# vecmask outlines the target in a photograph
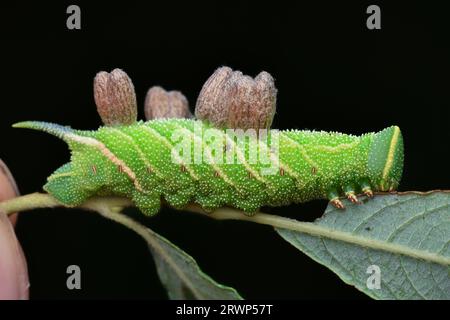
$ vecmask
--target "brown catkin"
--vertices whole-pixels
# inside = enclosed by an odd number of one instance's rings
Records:
[[[98,112],[104,124],[110,126],[125,124],[131,124],[137,121],[137,105],[135,92],[133,84],[131,80],[125,72],[119,69],[115,69],[110,73],[102,71],[98,73],[94,79],[94,97]]]
[[[188,101],[182,93],[178,91],[167,91],[162,88],[163,87],[155,86],[148,90],[145,101],[144,108],[145,116],[147,120],[155,119],[168,118],[191,118],[192,114],[190,113]]]
[[[216,127],[242,129],[263,129],[270,128],[275,113],[276,105],[276,97],[277,91],[272,76],[268,73],[263,71],[254,79],[249,76],[243,74],[239,71],[234,71],[228,67],[221,67],[216,70],[205,83],[199,95],[196,105],[195,114],[198,119],[209,121]]]

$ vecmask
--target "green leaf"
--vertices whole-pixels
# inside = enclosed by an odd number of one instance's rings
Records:
[[[153,254],[159,276],[168,293],[170,299],[212,299],[233,300],[242,299],[235,289],[217,283],[207,275],[201,271],[198,265],[192,257],[170,242],[166,239],[147,228],[149,237],[145,237]]]
[[[371,297],[377,299],[450,299],[450,192],[435,191],[426,193],[414,192],[378,195],[361,205],[353,205],[346,201],[346,210],[339,210],[329,205],[324,215],[311,224],[309,234],[280,228],[274,228],[287,241],[316,261],[326,266],[334,272],[345,282],[354,286]],[[377,267],[379,267],[380,288],[376,289]]]

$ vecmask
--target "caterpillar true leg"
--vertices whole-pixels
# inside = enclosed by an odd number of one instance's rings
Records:
[[[354,192],[353,191],[351,192],[346,193],[346,195],[347,199],[353,203],[358,204],[362,203],[358,200],[358,199]]]
[[[370,188],[366,188],[368,189],[363,190],[363,192],[368,198],[372,198],[374,196],[373,192]]]
[[[333,198],[335,199],[331,199],[330,202],[333,206],[339,209],[345,209],[345,207],[341,200],[338,199],[340,198]]]
[[[345,195],[349,201],[356,204],[360,203],[356,195],[355,189],[353,184],[349,184],[343,188]]]
[[[329,200],[332,205],[339,209],[344,209],[345,207],[341,200],[339,198],[339,194],[336,189],[330,189],[327,194],[327,196]]]
[[[363,193],[365,195],[369,198],[372,198],[374,195],[369,182],[366,180],[365,180],[361,182],[360,186]]]

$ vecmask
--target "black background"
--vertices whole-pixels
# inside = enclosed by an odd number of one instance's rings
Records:
[[[278,107],[273,127],[328,130],[359,134],[397,124],[402,130],[405,142],[405,168],[400,190],[425,190],[449,188],[450,51],[450,33],[446,8],[425,1],[396,3],[335,1],[327,3],[235,2],[181,3],[146,1],[118,3],[100,2],[60,1],[60,3],[1,4],[1,26],[2,79],[0,122],[1,156],[14,174],[22,194],[39,191],[49,174],[70,158],[64,143],[46,134],[11,128],[11,124],[24,120],[41,120],[59,123],[82,129],[96,129],[100,124],[92,95],[92,81],[97,71],[120,67],[133,79],[141,111],[147,88],[154,85],[180,90],[186,95],[193,111],[196,98],[204,82],[217,67],[226,65],[253,76],[265,69],[275,77],[278,90]],[[31,211],[20,216],[17,231],[28,261],[32,298],[167,298],[157,277],[152,258],[143,241],[130,231],[95,214],[76,210],[55,209]],[[194,257],[204,271],[218,281],[234,287],[246,298],[368,298],[354,288],[345,284],[332,272],[314,262],[277,236],[271,228],[240,222],[217,222],[194,214],[164,209],[155,218],[146,218],[131,210],[132,215],[182,248]],[[310,221],[319,216],[326,206],[326,201],[316,201],[306,204],[264,210]],[[66,267],[72,264],[80,265],[82,272],[82,289],[70,291],[66,288]],[[366,29],[366,9],[369,4],[379,4],[382,14],[382,30]],[[66,7],[77,3],[81,8],[82,30],[67,30],[66,25]]]

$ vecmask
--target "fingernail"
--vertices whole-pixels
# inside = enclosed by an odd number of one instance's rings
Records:
[[[25,258],[22,250],[14,232],[13,226],[5,213],[0,212],[0,252],[1,256],[0,261],[0,300],[21,300],[28,299],[29,295],[29,284],[27,266]]]
[[[20,194],[15,181],[10,171],[4,162],[0,158],[0,201],[10,199],[15,197]],[[17,219],[17,214],[8,215],[11,221],[15,226]]]

